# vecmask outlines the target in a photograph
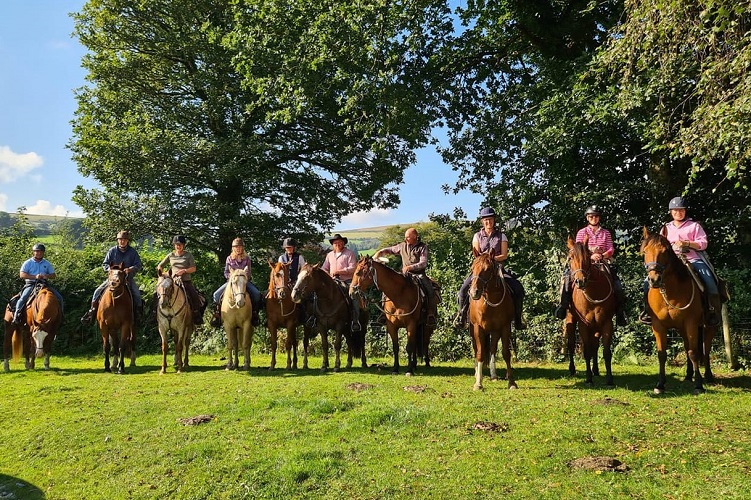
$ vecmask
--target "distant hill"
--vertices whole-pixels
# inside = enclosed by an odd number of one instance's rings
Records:
[[[37,236],[44,236],[53,234],[61,223],[70,224],[74,232],[79,235],[83,230],[83,218],[48,215],[24,214],[25,217]],[[18,213],[9,213],[0,211],[0,230],[12,227],[16,222],[18,218]]]

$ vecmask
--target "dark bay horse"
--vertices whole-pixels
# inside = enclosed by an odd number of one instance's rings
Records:
[[[4,370],[9,371],[8,359],[12,348],[14,352],[14,357],[18,357],[22,346],[26,369],[35,369],[35,358],[44,357],[44,368],[49,370],[51,349],[57,330],[64,320],[61,306],[54,292],[47,287],[42,285],[30,301],[25,312],[25,325],[12,325],[12,312],[7,309],[5,317],[5,328],[6,336],[4,346]]]
[[[251,321],[252,315],[252,305],[249,294],[246,289],[248,280],[247,269],[231,269],[229,277],[227,287],[224,293],[221,306],[221,314],[223,326],[227,337],[228,355],[227,370],[233,370],[240,369],[239,360],[239,353],[241,349],[244,357],[243,370],[250,370],[250,357],[254,328]]]
[[[695,377],[694,394],[704,393],[703,380],[700,370],[700,363],[704,362],[705,370],[704,378],[709,382],[714,380],[710,365],[711,343],[717,328],[704,325],[703,310],[700,289],[691,276],[687,267],[676,255],[667,239],[658,234],[650,234],[645,227],[640,251],[644,256],[647,279],[649,285],[648,300],[652,321],[651,326],[655,336],[659,363],[659,374],[658,383],[654,390],[654,394],[662,394],[666,386],[665,365],[667,357],[667,330],[674,327],[682,337],[688,359],[687,363],[686,382]]]
[[[104,371],[111,372],[110,357],[110,348],[113,352],[113,361],[112,366],[117,366],[117,372],[120,374],[124,373],[124,359],[129,350],[134,351],[135,338],[134,328],[133,302],[128,287],[126,274],[121,265],[112,265],[109,270],[107,281],[108,285],[102,295],[97,312],[97,322],[101,333],[105,358]]]
[[[364,298],[364,292],[373,285],[387,297],[383,310],[386,317],[386,326],[392,345],[394,364],[391,372],[395,374],[399,372],[399,344],[398,333],[400,328],[404,328],[407,333],[407,342],[406,349],[408,360],[406,375],[410,376],[414,374],[419,356],[423,356],[426,364],[429,368],[428,344],[434,328],[426,326],[421,319],[422,302],[424,299],[419,292],[419,286],[409,277],[394,270],[369,256],[364,256],[358,263],[354,274],[349,293],[353,300]]]
[[[363,368],[367,367],[364,340],[365,336],[364,332],[367,321],[367,309],[362,306],[360,322],[363,327],[361,331],[355,333],[351,332],[351,315],[346,290],[317,265],[305,264],[299,272],[297,280],[292,290],[291,296],[293,301],[299,304],[305,299],[312,298],[312,306],[311,311],[316,319],[315,331],[321,335],[323,358],[321,371],[325,371],[329,368],[328,347],[328,330],[334,330],[335,334],[334,340],[335,360],[334,371],[339,371],[341,364],[340,358],[342,338],[346,338],[348,350],[348,356],[346,368],[351,368],[354,357],[360,357]],[[305,355],[307,358],[307,346]]]
[[[266,298],[266,307],[267,321],[271,342],[271,363],[269,369],[273,370],[276,365],[276,353],[278,346],[278,329],[283,327],[286,331],[285,351],[287,355],[286,369],[298,369],[297,349],[298,345],[297,332],[301,316],[300,312],[301,304],[296,304],[291,298],[292,285],[289,280],[289,269],[291,263],[269,262],[270,269],[269,286]],[[307,355],[307,343],[313,334],[312,328],[303,324],[306,350]],[[303,367],[307,369],[307,356],[306,354]]]
[[[161,339],[162,351],[162,365],[160,374],[166,373],[169,336],[171,331],[174,337],[175,351],[175,365],[177,374],[182,372],[184,368],[189,366],[189,353],[190,340],[194,327],[191,309],[185,289],[177,284],[175,280],[168,273],[164,273],[158,279],[156,287],[157,303],[156,312],[158,328]]]
[[[612,354],[613,318],[615,310],[614,280],[606,269],[605,264],[592,262],[587,241],[578,243],[569,237],[567,243],[569,249],[568,258],[572,283],[572,302],[564,323],[564,332],[567,336],[569,356],[569,370],[572,376],[575,372],[573,357],[575,348],[575,335],[574,328],[578,326],[586,368],[586,384],[593,385],[593,375],[599,375],[597,364],[599,345],[601,340],[606,371],[606,386],[614,386],[611,368]]]
[[[509,285],[504,281],[502,267],[494,261],[494,253],[490,251],[479,254],[475,253],[475,257],[471,266],[471,284],[469,292],[469,327],[475,358],[475,390],[482,390],[483,366],[489,366],[491,380],[498,380],[495,366],[498,342],[502,341],[502,355],[506,365],[506,377],[509,389],[516,389],[517,385],[513,377],[511,362],[511,325],[514,319],[514,304]]]

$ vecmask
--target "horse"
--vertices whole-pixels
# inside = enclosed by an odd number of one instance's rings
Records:
[[[227,336],[228,350],[228,359],[226,370],[232,370],[239,369],[239,350],[241,345],[244,356],[244,364],[242,369],[249,370],[250,366],[250,351],[252,343],[254,328],[251,322],[252,310],[252,304],[246,286],[248,281],[247,268],[231,270],[228,280],[228,284],[223,296],[221,307],[221,315],[224,329]]]
[[[652,320],[651,326],[656,340],[659,364],[659,372],[658,383],[654,390],[654,394],[662,394],[666,386],[665,365],[667,357],[667,330],[674,327],[681,335],[688,359],[685,381],[690,381],[695,377],[694,394],[704,393],[703,380],[700,370],[700,364],[703,360],[705,368],[704,378],[709,382],[714,380],[710,365],[710,357],[711,343],[716,331],[716,327],[704,326],[701,293],[688,268],[676,255],[667,239],[659,234],[650,234],[645,226],[640,251],[644,255],[645,267],[649,286],[648,303]]]
[[[177,373],[181,373],[185,367],[189,367],[189,350],[190,340],[194,327],[191,309],[185,289],[177,283],[178,278],[172,278],[168,273],[164,273],[158,279],[156,287],[157,302],[156,311],[157,322],[162,346],[162,365],[160,374],[166,374],[169,333],[173,331],[175,348],[175,364]]]
[[[420,292],[419,285],[408,276],[394,270],[370,256],[364,256],[357,264],[350,288],[350,296],[354,299],[364,298],[364,292],[372,285],[387,297],[383,309],[386,319],[386,328],[392,342],[393,360],[392,374],[397,374],[399,370],[399,343],[398,334],[400,327],[407,331],[407,342],[406,349],[408,360],[406,375],[413,376],[419,356],[424,357],[426,367],[430,367],[428,348],[429,341],[435,327],[426,325],[421,318],[421,314],[424,298]]]
[[[291,297],[292,285],[289,281],[289,269],[290,263],[273,262],[269,260],[270,274],[266,305],[267,324],[271,340],[271,361],[269,369],[273,370],[276,365],[276,353],[278,345],[277,336],[278,328],[285,328],[287,334],[285,344],[285,350],[287,354],[287,370],[298,368],[297,351],[297,330],[301,316],[300,311],[302,306],[295,303]],[[303,368],[307,369],[307,347],[309,339],[312,335],[312,327],[303,324],[306,351]]]
[[[113,349],[113,361],[112,366],[117,366],[117,373],[124,374],[124,358],[129,348],[134,356],[135,351],[134,346],[135,341],[134,328],[133,299],[128,288],[127,277],[122,265],[111,265],[108,274],[107,287],[103,292],[97,312],[97,323],[101,333],[105,358],[104,371],[111,372],[110,357],[110,349]],[[133,357],[131,357],[131,364],[133,364]]]
[[[360,356],[363,369],[367,367],[364,340],[364,329],[367,322],[367,310],[363,306],[360,311],[360,322],[363,328],[360,332],[351,332],[351,317],[348,298],[345,290],[331,277],[317,265],[306,263],[299,272],[297,280],[292,290],[291,298],[298,305],[308,298],[312,298],[312,306],[310,311],[316,320],[315,329],[321,335],[323,359],[321,371],[325,372],[329,367],[328,346],[328,330],[335,330],[334,344],[335,356],[334,372],[339,372],[341,365],[340,357],[342,338],[347,339],[348,353],[346,368],[351,368],[353,357]],[[307,345],[305,345],[305,356],[307,359]]]
[[[570,236],[566,242],[569,249],[568,258],[572,283],[572,302],[564,323],[564,332],[568,340],[569,362],[569,373],[575,374],[574,362],[575,338],[574,330],[578,324],[584,358],[586,363],[586,384],[593,385],[593,375],[600,375],[597,364],[599,346],[601,338],[606,372],[606,386],[613,386],[613,378],[611,369],[612,353],[611,345],[613,333],[613,317],[615,313],[616,301],[614,293],[614,279],[605,268],[605,263],[593,263],[587,242],[575,242]]]
[[[506,377],[509,389],[516,389],[517,385],[513,377],[511,362],[511,325],[514,319],[514,303],[510,288],[504,279],[502,267],[494,259],[494,254],[492,250],[482,253],[472,250],[475,255],[471,268],[471,284],[469,292],[469,327],[475,358],[475,390],[482,390],[483,367],[488,365],[491,380],[498,380],[495,364],[499,338],[502,344],[502,356],[506,365]]]

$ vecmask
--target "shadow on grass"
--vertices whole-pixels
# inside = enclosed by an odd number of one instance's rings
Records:
[[[21,479],[3,474],[0,474],[0,498],[20,498],[33,500],[44,499],[47,497],[42,490],[38,487]]]

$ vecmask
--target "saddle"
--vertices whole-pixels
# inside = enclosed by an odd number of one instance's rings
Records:
[[[726,280],[719,278],[714,269],[713,266],[709,265],[710,270],[715,281],[717,283],[720,299],[723,304],[730,300],[730,296],[728,286]],[[687,268],[691,277],[703,295],[706,295],[705,290],[705,286],[703,281],[689,261],[687,259],[684,254],[679,254],[678,256],[681,261]]]
[[[47,285],[43,283],[36,283],[26,302],[25,307],[26,309],[32,303],[34,298],[38,295],[41,289],[46,287]],[[9,299],[6,309],[14,314],[18,300],[20,299],[21,294],[20,292]]]

